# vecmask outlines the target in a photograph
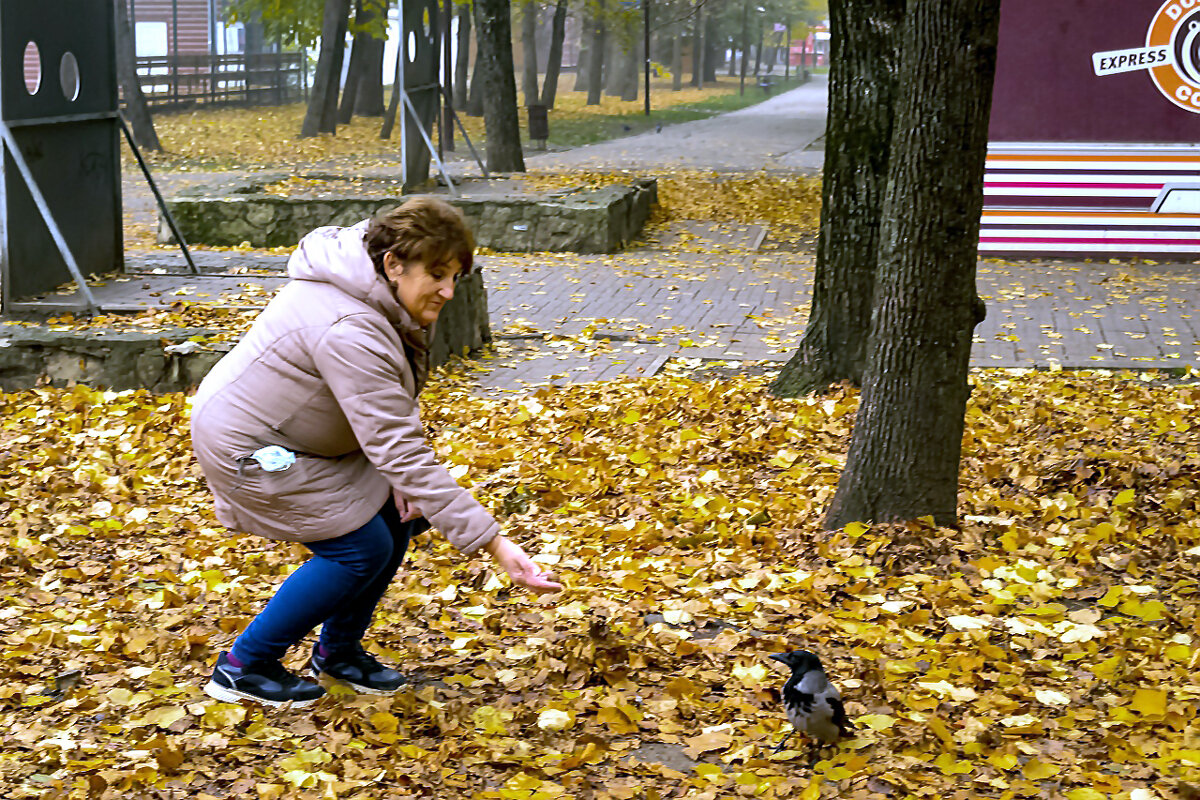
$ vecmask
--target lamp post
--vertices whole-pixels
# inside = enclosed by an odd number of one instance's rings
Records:
[[[650,75],[651,65],[650,42],[650,4],[651,0],[642,0],[643,13],[644,19],[644,82],[645,86],[644,99],[644,114],[649,117],[651,112],[650,89]]]

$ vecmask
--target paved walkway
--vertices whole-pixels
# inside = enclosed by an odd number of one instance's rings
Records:
[[[672,364],[692,368],[717,362],[734,371],[767,371],[778,368],[793,351],[806,322],[812,276],[811,252],[759,252],[764,230],[758,225],[683,222],[662,234],[658,243],[606,257],[554,254],[482,257],[497,350],[474,374],[483,390],[525,389],[532,386],[655,374]],[[980,264],[979,287],[988,304],[988,318],[977,329],[971,363],[976,367],[1171,368],[1200,365],[1200,266],[1189,264],[1131,264],[1048,262],[1007,263],[988,260]],[[529,159],[538,169],[702,167],[742,171],[770,168],[812,169],[820,166],[825,84],[820,79],[748,109],[629,138]],[[141,274],[96,289],[100,302],[114,308],[141,308],[183,300],[226,305],[257,304],[284,280],[276,274],[246,275],[243,268],[282,269],[286,256],[199,251],[196,258],[210,275],[178,276],[181,260],[170,252],[131,252],[128,267]],[[688,250],[668,244],[687,232]],[[179,176],[175,183],[206,180],[206,176]]]

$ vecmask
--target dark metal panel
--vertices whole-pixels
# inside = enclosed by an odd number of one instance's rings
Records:
[[[108,66],[115,64],[113,27],[115,23],[113,0],[3,0],[0,5],[0,117],[6,120],[115,110],[117,100],[117,89],[114,71]],[[25,50],[29,41],[37,44],[42,68],[41,84],[36,94],[30,95],[23,79]],[[69,69],[64,71],[64,61],[73,58],[77,65],[78,95],[73,101],[63,92],[63,78],[69,79]]]
[[[404,57],[404,87],[424,129],[431,137],[439,103],[439,70],[436,26],[439,10],[436,0],[407,0],[402,5],[402,43],[397,57]],[[405,148],[407,159],[407,174],[410,187],[419,186],[429,177],[431,155],[419,130],[412,123],[405,126]]]
[[[82,273],[106,273],[122,265],[121,218],[119,201],[114,203],[114,182],[120,187],[115,155],[119,150],[118,131],[110,121],[89,122],[30,127],[15,131],[22,152]],[[8,272],[4,287],[9,298],[21,298],[47,292],[72,278],[8,152],[4,162],[8,240]]]
[[[0,0],[0,113],[49,208],[52,217],[83,274],[110,272],[123,266],[119,134],[114,44],[114,0]],[[3,235],[0,239],[0,267],[5,302],[43,293],[71,279],[70,272],[9,151],[5,148],[0,184],[0,212]],[[36,43],[42,63],[42,81],[33,95],[28,89],[23,68],[27,43]],[[68,53],[76,65],[77,85],[68,79],[65,92],[62,66]]]

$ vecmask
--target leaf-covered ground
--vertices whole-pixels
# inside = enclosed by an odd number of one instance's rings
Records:
[[[562,597],[538,599],[510,590],[484,559],[463,559],[436,537],[422,538],[372,632],[380,652],[409,669],[416,685],[391,699],[333,694],[305,712],[272,712],[209,701],[200,691],[212,661],[300,558],[300,549],[232,535],[217,526],[188,452],[186,396],[51,389],[0,395],[0,631],[0,795],[13,798],[666,798],[1186,798],[1200,778],[1200,583],[1200,387],[1185,377],[989,372],[976,374],[964,450],[960,531],[915,525],[820,530],[821,513],[835,486],[857,399],[848,394],[788,401],[771,398],[757,378],[700,383],[675,377],[579,386],[498,400],[474,397],[454,374],[443,374],[425,400],[426,422],[444,459],[570,587]],[[800,645],[818,651],[842,688],[859,733],[809,770],[802,751],[771,752],[786,729],[769,654]]]

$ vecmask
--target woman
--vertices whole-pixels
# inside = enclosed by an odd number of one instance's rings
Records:
[[[320,623],[322,629],[307,667],[312,677],[330,676],[368,693],[394,693],[405,681],[398,671],[381,665],[360,643],[375,609],[402,560],[410,538],[433,524],[464,554],[486,550],[517,584],[540,593],[562,589],[515,544],[503,536],[493,517],[439,465],[425,439],[416,398],[427,376],[430,327],[453,294],[455,282],[473,268],[473,241],[461,213],[441,200],[420,197],[350,228],[321,227],[304,238],[288,263],[289,281],[268,305],[242,340],[204,379],[193,402],[192,431],[194,451],[215,498],[216,517],[225,526],[278,540],[301,542],[314,554],[286,579],[265,608],[219,657],[205,692],[225,702],[247,699],[273,706],[310,704],[325,692],[319,684],[289,673],[279,659]]]

